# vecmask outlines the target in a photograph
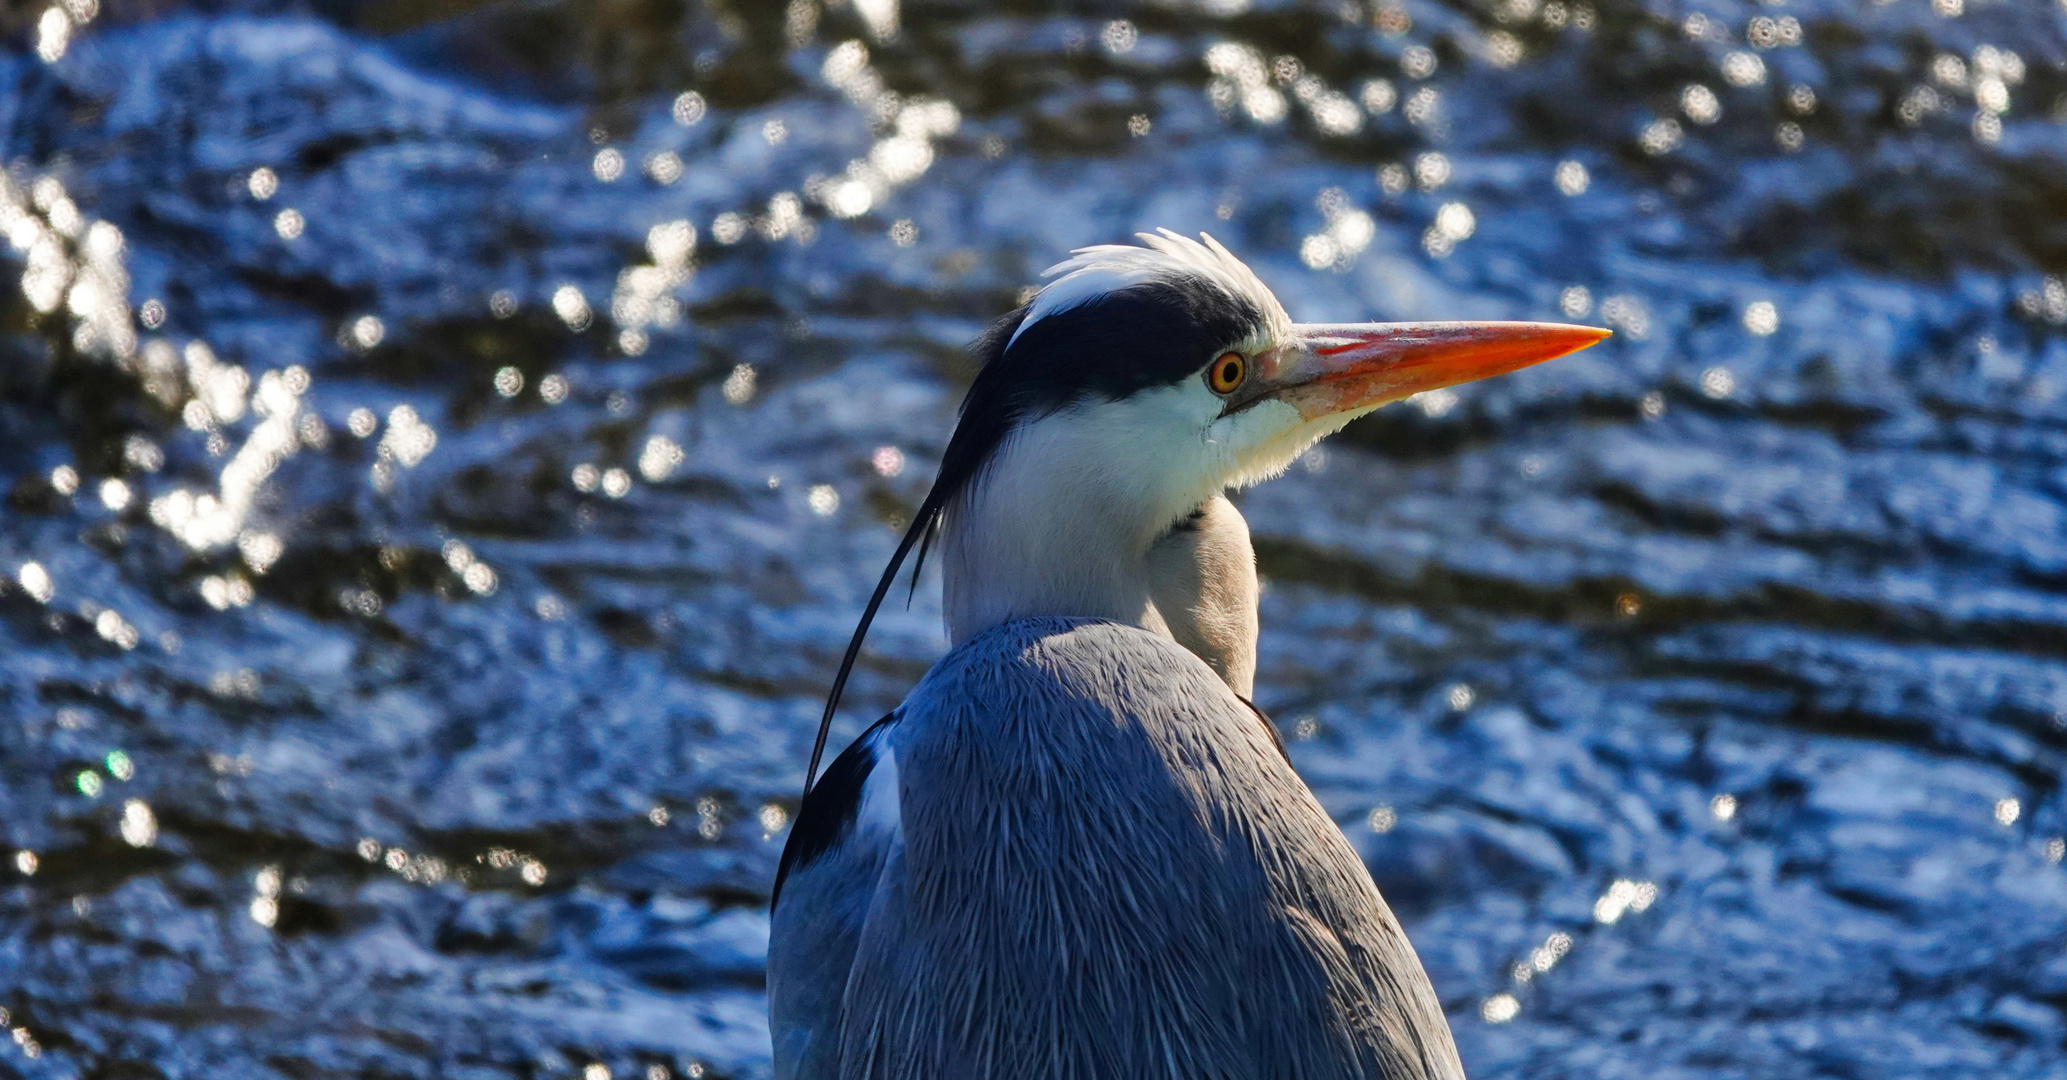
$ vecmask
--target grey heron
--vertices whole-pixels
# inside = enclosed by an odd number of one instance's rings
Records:
[[[1271,723],[1253,705],[1258,585],[1247,524],[1224,493],[1277,475],[1315,441],[1390,400],[1551,360],[1608,336],[1598,328],[1537,323],[1294,324],[1259,277],[1209,236],[1196,241],[1167,232],[1075,252],[1028,303],[995,323],[974,346],[981,362],[935,480],[870,599],[825,707],[828,722],[870,620],[909,553],[939,539],[950,650],[903,701],[815,778],[824,726],[775,884],[768,980],[775,1072],[783,1080],[1146,1080],[1150,1078],[1462,1078],[1452,1034],[1418,958],[1349,842],[1292,769]]]

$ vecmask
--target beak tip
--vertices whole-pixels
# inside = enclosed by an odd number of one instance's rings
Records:
[[[1566,355],[1588,348],[1614,336],[1614,330],[1604,327],[1568,325],[1561,328],[1568,331],[1573,344],[1560,355]]]

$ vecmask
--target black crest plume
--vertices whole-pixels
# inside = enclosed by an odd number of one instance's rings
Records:
[[[1009,416],[984,417],[988,437],[980,448],[971,413],[987,413],[980,402],[1002,398],[995,394],[979,394],[986,376],[1001,368],[1000,358],[1027,311],[1023,306],[993,323],[971,348],[983,366],[960,408],[958,424],[943,458],[940,471],[900,541],[866,605],[846,649],[826,701],[807,770],[805,793],[814,785],[834,714],[868,631],[901,566],[916,545],[920,550],[911,573],[910,589],[915,590],[927,551],[936,535],[947,504],[972,479],[979,466],[1003,437]]]

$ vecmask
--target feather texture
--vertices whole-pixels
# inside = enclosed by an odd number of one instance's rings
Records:
[[[1097,620],[1042,618],[1007,623],[964,642],[938,663],[865,752],[896,761],[896,828],[851,828],[815,860],[794,865],[777,907],[770,977],[779,1076],[787,1080],[1236,1080],[1462,1080],[1446,1022],[1416,956],[1351,847],[1257,724],[1257,716],[1199,657],[1144,629]],[[866,794],[845,811],[860,821]]]

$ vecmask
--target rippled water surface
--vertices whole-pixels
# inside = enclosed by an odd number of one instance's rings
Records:
[[[1252,262],[1299,319],[1564,318],[1616,326],[1612,342],[1548,366],[1382,410],[1243,499],[1267,578],[1260,701],[1408,924],[1477,1077],[2056,1077],[2067,1073],[2067,805],[2067,281],[2067,129],[2067,10],[2049,0],[1343,0],[1054,5],[878,0],[67,1],[0,14],[0,229],[0,890],[0,1074],[46,1077],[765,1077],[765,907],[822,691],[862,599],[928,481],[970,372],[959,348],[1067,249],[1152,226],[1211,231]],[[886,710],[944,648],[932,583],[878,623],[835,740]]]

